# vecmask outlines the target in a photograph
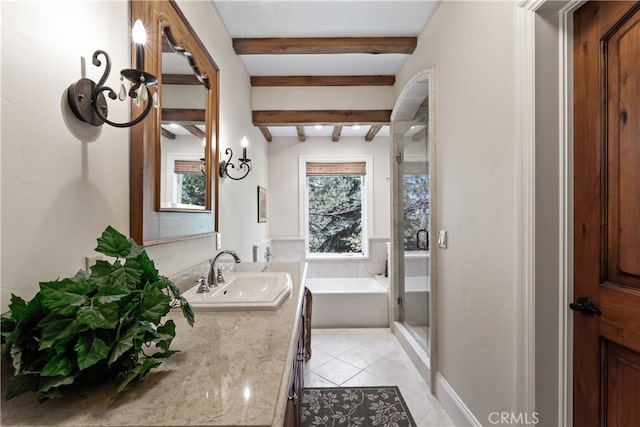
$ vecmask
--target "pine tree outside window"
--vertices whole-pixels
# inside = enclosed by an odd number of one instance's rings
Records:
[[[367,195],[368,191],[367,180],[368,159],[330,160],[309,158],[301,161],[301,169],[304,173],[304,228],[303,232],[306,239],[307,257],[366,257],[368,247],[367,222]]]
[[[420,247],[418,239],[418,232],[429,230],[430,202],[430,187],[429,176],[427,173],[427,165],[423,162],[406,162],[404,165],[403,188],[404,210],[404,227],[405,231],[404,242],[404,250],[408,252],[422,252],[426,249]]]

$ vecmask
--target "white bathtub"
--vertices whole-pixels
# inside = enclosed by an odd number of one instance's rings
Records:
[[[307,278],[306,285],[312,293],[313,298],[312,313],[312,327],[321,328],[340,328],[369,327],[373,328],[388,327],[388,309],[389,303],[388,288],[384,286],[386,278],[368,277],[370,278]]]

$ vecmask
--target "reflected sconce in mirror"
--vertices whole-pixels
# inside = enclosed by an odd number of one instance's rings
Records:
[[[235,177],[229,173],[229,168],[236,169],[236,166],[232,163],[233,151],[229,146],[224,153],[228,156],[227,160],[220,161],[219,168],[219,173],[221,178],[227,177],[233,180],[240,180],[246,177],[251,170],[251,159],[247,158],[247,151],[248,141],[246,137],[243,137],[241,144],[243,148],[243,156],[239,158],[237,168],[241,175]]]
[[[132,38],[136,44],[135,69],[123,69],[120,73],[121,86],[118,94],[111,88],[104,85],[111,71],[111,61],[109,55],[104,50],[96,50],[93,55],[92,62],[94,66],[99,67],[103,64],[98,58],[101,54],[106,62],[104,73],[97,84],[89,78],[82,78],[69,86],[67,95],[69,106],[77,118],[93,126],[100,126],[104,123],[121,128],[132,126],[142,121],[149,113],[153,107],[158,107],[158,100],[157,91],[152,94],[149,88],[157,83],[157,77],[144,71],[144,45],[146,41],[146,32],[141,21],[137,20],[132,30]],[[134,119],[125,123],[118,123],[110,121],[107,117],[108,113],[107,103],[103,92],[108,92],[108,96],[113,100],[118,99],[122,101],[127,100],[127,95],[139,106],[141,101],[147,103],[142,113]],[[127,93],[124,84],[124,79],[128,80],[131,85]]]

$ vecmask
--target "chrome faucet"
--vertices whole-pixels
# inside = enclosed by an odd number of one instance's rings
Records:
[[[226,254],[231,255],[234,259],[236,263],[242,262],[236,252],[229,250],[223,250],[216,255],[210,262],[210,266],[207,283],[211,287],[215,287],[220,284],[226,282],[222,274],[222,268],[216,268],[216,264],[218,260],[222,255]]]

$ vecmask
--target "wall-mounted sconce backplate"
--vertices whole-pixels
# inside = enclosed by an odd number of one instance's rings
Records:
[[[96,88],[96,83],[87,78],[83,78],[69,86],[67,94],[68,96],[68,103],[73,113],[81,120],[93,126],[98,126],[102,125],[103,121],[97,114],[94,109],[92,103],[92,96]],[[104,116],[108,115],[108,108],[103,92],[98,92],[96,102],[96,107],[102,110]]]

